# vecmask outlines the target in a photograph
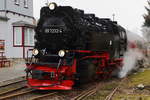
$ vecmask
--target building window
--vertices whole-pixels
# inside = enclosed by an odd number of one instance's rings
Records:
[[[24,7],[27,8],[28,8],[28,0],[24,0]]]
[[[22,46],[22,27],[14,27],[14,46]]]
[[[19,26],[21,27],[16,27],[14,26],[13,41],[14,47],[20,47],[24,46],[27,47],[34,46],[34,34],[35,36],[34,30],[35,29],[27,27],[23,27]]]
[[[34,46],[34,30],[31,28],[25,28],[24,33],[25,37],[24,35],[25,39],[25,43],[24,41],[25,45],[26,46]]]
[[[15,4],[18,5],[19,5],[20,1],[21,0],[14,0]]]

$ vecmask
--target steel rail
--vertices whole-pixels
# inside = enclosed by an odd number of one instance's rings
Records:
[[[125,78],[127,77],[123,78],[117,87],[113,89],[113,91],[104,99],[107,100],[111,100],[114,95],[120,87],[121,85],[127,78]]]
[[[51,96],[57,94],[57,92],[54,92],[50,93],[38,96],[27,99],[28,100],[39,100],[45,97]]]
[[[4,87],[18,83],[26,81],[27,80],[23,77],[19,77],[22,78],[17,80],[18,79],[14,79],[6,81],[0,82],[0,88]]]
[[[82,92],[82,93],[75,97],[70,100],[81,100],[90,96],[94,94],[95,92],[96,94],[97,89],[95,87],[87,91]]]
[[[26,88],[26,86],[21,86],[23,87],[19,87],[7,90],[8,91],[0,92],[0,96],[4,95],[8,93],[14,92],[21,89]]]
[[[27,90],[29,91],[24,91],[17,93],[6,96],[2,97],[0,97],[0,100],[10,99],[11,98],[19,96],[25,94],[35,91],[33,90]]]

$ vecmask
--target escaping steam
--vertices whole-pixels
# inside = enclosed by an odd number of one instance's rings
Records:
[[[138,60],[142,60],[144,57],[144,55],[142,51],[143,47],[142,48],[145,39],[136,34],[131,32],[132,31],[127,31],[128,45],[128,49],[125,53],[124,55],[123,66],[120,72],[119,73],[119,78],[123,78],[124,77],[134,69],[138,68],[137,67]]]
[[[146,42],[150,42],[149,38],[150,40],[150,34],[149,34],[150,32],[150,28],[148,27],[143,27],[142,30],[144,38],[148,41]]]
[[[138,60],[141,60],[143,58],[143,54],[140,52],[139,51],[137,48],[132,48],[128,49],[129,50],[125,53],[124,57],[123,66],[120,72],[119,73],[119,78],[123,78],[124,77],[135,68],[136,65]]]

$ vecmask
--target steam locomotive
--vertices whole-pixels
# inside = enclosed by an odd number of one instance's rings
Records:
[[[55,3],[50,3],[49,6],[44,6],[46,7],[41,8],[39,21],[35,30],[35,38],[36,40],[34,49],[32,51],[32,57],[28,59],[26,71],[27,75],[27,82],[28,86],[36,89],[45,90],[70,90],[75,85],[85,84],[85,83],[104,78],[111,76],[113,72],[121,68],[123,59],[123,55],[127,48],[127,38],[125,29],[119,25],[118,25],[116,21],[112,21],[106,18],[99,18],[92,14],[85,14],[83,10],[73,8],[69,6],[59,6]]]

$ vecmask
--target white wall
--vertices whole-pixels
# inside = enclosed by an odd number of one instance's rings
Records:
[[[0,10],[4,10],[5,6],[4,8],[4,0],[0,0]]]
[[[2,20],[0,20],[0,40],[4,40],[5,39],[5,35],[7,32],[7,22]]]
[[[13,47],[13,27],[12,23],[19,21],[25,21],[29,23],[33,24],[33,19],[31,18],[26,17],[17,15],[17,14],[8,13],[7,16],[7,17],[11,19],[9,20],[8,20],[7,24],[6,28],[7,26],[5,37],[4,35],[5,41],[5,53],[6,57],[11,58],[22,58],[23,56],[23,48],[21,47]]]
[[[14,1],[16,0],[0,0],[0,10],[5,10],[5,1],[6,3],[6,10],[12,11],[15,12],[29,16],[33,16],[33,0],[28,0],[28,8],[25,8],[24,5],[24,0],[18,0],[20,1],[19,5],[16,5]]]

